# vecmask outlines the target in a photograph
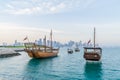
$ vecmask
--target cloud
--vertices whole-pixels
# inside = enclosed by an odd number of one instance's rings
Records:
[[[14,23],[1,23],[0,21],[0,26],[3,26],[1,27],[0,28],[0,32],[5,31],[23,31],[36,32],[49,33],[50,33],[51,29],[46,28],[42,28],[38,27],[40,28],[36,27],[28,27],[23,25],[19,25]],[[52,31],[55,33],[59,33],[57,34],[62,33],[64,32],[62,31],[53,29]]]
[[[43,38],[45,34],[46,35],[48,40],[50,36],[50,33],[51,29],[45,28],[39,28],[35,27],[37,28],[33,27],[27,27],[23,25],[20,25],[12,23],[0,23],[0,42],[3,43],[1,42],[13,43],[15,39],[16,40],[21,41],[22,42],[24,37],[28,36],[30,40],[30,41],[34,41],[40,38]],[[56,39],[58,35],[62,33],[63,33],[63,32],[59,30],[54,29],[52,30],[53,32],[53,38],[55,35]]]
[[[3,6],[5,6],[5,12],[11,14],[21,15],[30,14],[53,14],[62,12],[67,11],[73,10],[77,8],[87,7],[95,1],[96,0],[28,0],[30,1],[26,0],[16,0],[12,1],[12,0]]]

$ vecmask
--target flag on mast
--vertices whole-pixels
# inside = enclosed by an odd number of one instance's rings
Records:
[[[92,41],[90,39],[87,44],[88,44]]]

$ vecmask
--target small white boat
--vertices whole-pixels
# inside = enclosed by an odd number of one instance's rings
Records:
[[[67,48],[68,53],[73,53],[73,50],[68,48],[68,50]]]
[[[75,52],[80,52],[80,50],[77,46],[75,49]]]

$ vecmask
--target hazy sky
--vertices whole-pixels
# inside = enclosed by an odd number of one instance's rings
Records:
[[[55,40],[62,42],[65,42],[70,40],[87,42],[89,39],[93,40],[93,28],[96,27],[97,42],[100,44],[111,45],[120,45],[120,36],[119,38],[120,32],[120,0],[1,0],[0,3],[0,45],[4,42],[12,43],[15,41],[13,40],[23,41],[24,36],[28,36],[31,41],[44,37],[44,35],[47,35],[48,40],[49,38],[49,33],[52,28],[53,31],[53,35]]]

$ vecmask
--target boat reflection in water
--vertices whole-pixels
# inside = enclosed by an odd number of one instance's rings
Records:
[[[35,59],[31,59],[25,67],[24,71],[23,72],[24,75],[23,80],[44,80],[47,78],[43,76],[45,75],[43,74],[46,74],[48,69],[49,72],[49,68],[52,68],[53,64],[52,60],[53,61],[51,58],[43,59],[37,59],[33,58]]]
[[[95,63],[91,62],[86,62],[84,69],[84,72],[85,80],[104,80],[102,78],[103,72],[102,67],[102,63],[100,62],[93,62]]]

